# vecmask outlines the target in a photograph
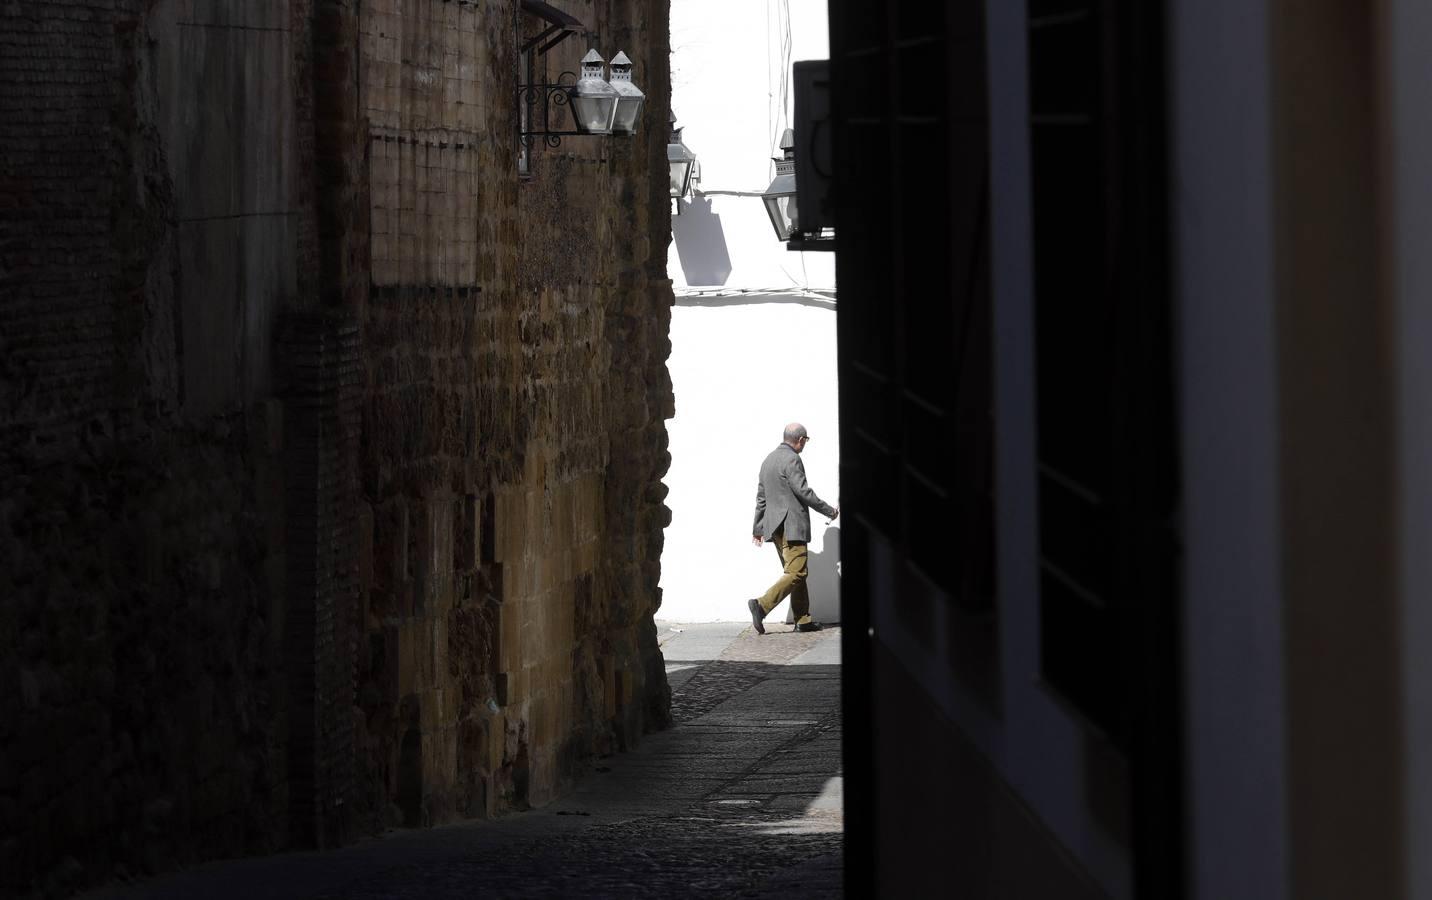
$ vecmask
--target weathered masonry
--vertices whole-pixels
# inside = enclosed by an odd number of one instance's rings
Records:
[[[145,874],[214,856],[337,843],[388,825],[425,825],[549,801],[591,756],[619,749],[668,720],[669,695],[654,638],[671,390],[665,367],[671,289],[666,277],[667,4],[662,0],[559,0],[551,4],[587,29],[538,56],[519,49],[549,26],[536,3],[515,0],[37,0],[0,5],[0,717],[0,893],[61,893],[119,874]],[[519,159],[517,85],[572,69],[591,41],[607,58],[625,49],[648,96],[636,137],[572,138]]]

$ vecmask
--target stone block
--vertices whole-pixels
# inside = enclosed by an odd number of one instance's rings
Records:
[[[578,547],[575,553],[573,566],[576,574],[581,575],[591,574],[596,571],[601,552],[601,546],[595,541],[588,541]]]
[[[558,548],[565,548],[571,544],[574,525],[574,499],[575,489],[571,486],[565,485],[552,492],[549,533],[551,543]]]
[[[427,764],[434,752],[434,738],[445,726],[444,693],[441,687],[432,687],[422,692],[419,719],[419,727],[424,736],[425,770],[429,768]]]
[[[490,769],[494,770],[501,765],[504,759],[504,751],[508,725],[507,716],[502,713],[492,712],[484,717],[488,747],[487,753]]]
[[[435,683],[441,683],[442,679],[446,678],[449,672],[448,648],[449,644],[447,624],[448,620],[446,614],[436,617],[430,622],[431,634],[431,653],[433,664]]]
[[[553,656],[570,657],[572,643],[561,639],[560,614],[560,590],[552,590],[542,596],[537,606],[539,612],[535,618],[533,640],[540,658],[548,658]]]
[[[559,785],[557,759],[555,751],[536,751],[531,754],[531,760],[528,784],[528,802],[534,807],[544,806],[556,799]]]
[[[531,696],[530,685],[531,681],[529,672],[527,668],[521,668],[508,673],[508,703],[504,711],[510,720],[526,721],[526,707]],[[512,712],[515,707],[516,715]]]
[[[524,591],[533,595],[542,595],[549,591],[555,582],[552,577],[551,562],[547,557],[529,557],[523,567],[524,577],[522,586]]]
[[[453,537],[452,533],[451,498],[440,496],[424,500],[420,507],[421,522],[417,535],[415,579],[418,587],[418,614],[426,616],[443,616],[452,603]]]
[[[389,188],[384,185],[382,191],[374,191],[371,196],[372,200],[370,215],[370,236],[374,243],[372,247],[373,256],[379,255],[379,248],[377,242],[378,237],[387,237],[392,231],[391,215],[385,202],[387,198],[384,195]],[[382,169],[376,165],[372,167],[375,172]],[[383,146],[382,142],[376,142],[377,147]]]
[[[498,646],[497,656],[499,668],[504,671],[513,671],[519,668],[523,657],[521,652],[523,607],[527,604],[507,603],[498,609],[496,616],[497,620]]]
[[[425,772],[428,795],[427,804],[431,825],[452,821],[456,814],[456,802],[455,789],[458,781],[456,728],[446,728],[430,740],[425,747],[428,757]]]
[[[491,523],[493,557],[491,561],[504,564],[523,559],[521,533],[514,525],[518,521],[517,504],[521,496],[518,492],[508,489],[501,489],[490,497],[493,507]]]
[[[378,286],[386,286],[396,284],[399,280],[399,267],[396,261],[396,255],[393,249],[394,241],[387,235],[374,237],[374,257],[371,264],[373,283]]]
[[[618,715],[622,714],[631,706],[634,696],[634,681],[633,674],[629,669],[617,668],[615,674],[617,693],[617,703]]]
[[[555,604],[552,616],[552,628],[549,637],[555,647],[564,650],[575,646],[577,642],[576,627],[576,582],[568,581],[565,589],[555,593]]]
[[[397,691],[400,696],[415,695],[426,688],[430,683],[427,677],[427,636],[421,622],[408,619],[396,627],[394,635],[397,653],[396,666]]]
[[[358,569],[358,585],[365,602],[372,589],[374,580],[374,562],[375,518],[373,510],[369,504],[361,502],[356,505],[353,534],[357,544],[356,556]],[[366,621],[366,608],[363,617]]]
[[[454,562],[457,571],[467,572],[475,569],[480,558],[482,537],[481,530],[482,509],[481,498],[475,494],[467,494],[457,502],[456,544]]]
[[[593,477],[585,480],[580,484],[578,497],[574,505],[574,523],[577,535],[581,537],[593,536],[597,534],[604,499],[601,486]]]
[[[529,706],[528,715],[531,726],[532,743],[534,747],[544,749],[553,745],[556,732],[554,727],[555,713],[551,699],[543,692],[533,697]]]
[[[283,402],[274,398],[264,398],[249,406],[247,425],[250,437],[249,443],[254,452],[269,456],[276,456],[282,451],[283,439]]]
[[[184,365],[183,380],[186,408],[197,414],[212,412],[235,403],[240,398],[244,341],[235,337],[243,335],[245,314],[239,294],[241,230],[238,220],[226,218],[184,222],[179,225],[179,255],[182,260],[181,335]]]
[[[541,482],[533,482],[534,487],[524,492],[522,498],[520,521],[521,532],[515,537],[522,547],[526,558],[532,558],[546,546],[547,534],[543,527],[545,500],[544,492],[541,488]]]

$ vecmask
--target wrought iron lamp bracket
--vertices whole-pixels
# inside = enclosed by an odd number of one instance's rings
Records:
[[[552,108],[570,108],[571,94],[577,80],[576,74],[566,70],[559,75],[556,83],[520,85],[518,89],[519,120],[528,123],[528,129],[519,131],[519,139],[524,147],[531,148],[539,137],[548,148],[560,147],[562,137],[581,134],[575,127],[568,130],[552,130]],[[524,107],[526,112],[525,118],[520,117]]]

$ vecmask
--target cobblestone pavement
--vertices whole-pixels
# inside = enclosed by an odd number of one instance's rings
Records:
[[[340,850],[218,863],[150,882],[98,893],[102,897],[311,898],[318,900],[366,900],[370,898],[707,897],[766,898],[840,898],[842,846],[838,628],[802,635],[774,628],[764,637],[732,625],[663,627],[663,645],[673,686],[674,729],[646,737],[635,751],[606,759],[565,798],[547,807],[490,821],[394,834]]]

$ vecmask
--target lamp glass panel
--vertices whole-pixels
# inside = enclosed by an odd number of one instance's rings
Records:
[[[679,198],[685,196],[692,164],[690,160],[673,160],[669,162],[670,172],[670,197]]]
[[[789,240],[799,227],[799,220],[795,194],[782,194],[780,195],[767,195],[763,199],[774,229],[779,240]]]
[[[573,95],[570,102],[577,130],[583,133],[594,134],[610,134],[613,115],[615,111],[616,96],[589,96]]]
[[[618,99],[612,130],[613,134],[633,134],[642,106],[644,98],[640,96],[631,97],[623,96]]]

